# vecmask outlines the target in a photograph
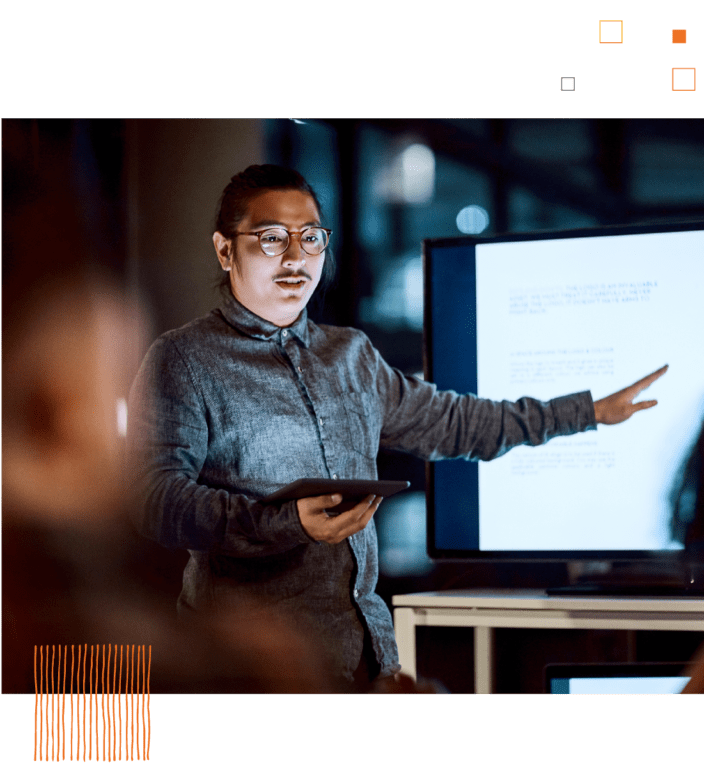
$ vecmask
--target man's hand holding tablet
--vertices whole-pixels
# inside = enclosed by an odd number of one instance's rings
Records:
[[[336,544],[363,529],[371,519],[384,497],[406,489],[411,484],[406,481],[348,480],[315,479],[299,479],[263,499],[264,503],[291,500],[295,499],[302,526],[308,535],[316,541]]]

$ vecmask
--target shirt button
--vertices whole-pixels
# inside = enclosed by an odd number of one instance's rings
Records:
[[[302,369],[299,365],[297,369],[299,373],[302,373]]]
[[[288,331],[287,330],[283,330],[282,332],[282,336],[285,337],[288,335]]]
[[[332,478],[336,480],[338,479],[338,475],[333,473]]]
[[[359,596],[359,590],[355,588],[353,594],[355,598],[358,598]]]

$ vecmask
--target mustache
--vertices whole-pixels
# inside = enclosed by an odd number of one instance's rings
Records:
[[[311,276],[306,270],[300,270],[295,272],[287,272],[279,274],[273,277],[271,281],[274,281],[285,278],[297,278],[309,280],[313,280]]]

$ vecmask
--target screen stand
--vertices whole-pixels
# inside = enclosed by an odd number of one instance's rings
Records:
[[[569,584],[545,589],[548,595],[565,596],[601,596],[668,597],[704,597],[704,566],[700,563],[681,562],[673,566],[625,563],[595,562],[573,562],[568,564]]]

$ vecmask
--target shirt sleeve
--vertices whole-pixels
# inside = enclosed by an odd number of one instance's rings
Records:
[[[439,391],[436,385],[402,373],[387,364],[374,349],[377,388],[382,405],[383,417],[380,444],[384,447],[404,451],[430,461],[461,457],[472,460],[489,460],[499,457],[517,445],[540,445],[555,437],[596,429],[593,401],[588,391],[543,401],[524,396],[515,402],[483,399],[471,394],[459,394],[453,391]]]
[[[302,527],[294,500],[280,505],[265,505],[252,498],[220,488],[212,488],[198,481],[207,455],[209,432],[207,407],[177,346],[168,339],[160,338],[152,345],[141,366],[131,390],[128,411],[128,448],[130,459],[136,522],[141,533],[167,547],[203,551],[219,550],[223,553],[243,557],[267,556],[287,551],[298,545],[313,542]]]

